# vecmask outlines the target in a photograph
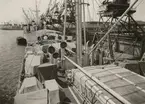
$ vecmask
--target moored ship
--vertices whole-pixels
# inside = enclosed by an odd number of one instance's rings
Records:
[[[131,69],[129,70],[119,64],[121,62],[128,62],[123,60],[128,58],[118,59],[118,55],[115,55],[122,52],[115,53],[112,47],[112,43],[115,39],[111,38],[115,35],[110,33],[117,24],[130,10],[139,0],[136,0],[133,4],[129,5],[126,0],[116,0],[113,2],[103,2],[103,6],[112,7],[114,8],[125,7],[125,8],[118,11],[122,11],[116,14],[116,10],[113,14],[106,14],[111,11],[106,10],[104,15],[108,17],[112,15],[119,16],[120,18],[110,25],[108,25],[112,27],[109,29],[104,27],[102,33],[98,35],[94,34],[94,38],[95,42],[89,43],[85,41],[83,46],[82,43],[82,31],[81,24],[82,26],[81,17],[81,0],[77,0],[79,1],[74,3],[76,3],[76,15],[77,13],[76,21],[77,19],[76,26],[77,30],[76,35],[76,40],[71,39],[67,38],[65,27],[66,25],[64,24],[64,29],[63,34],[60,32],[52,30],[46,28],[45,24],[39,31],[37,25],[37,24],[32,25],[28,24],[26,27],[26,32],[25,37],[27,41],[26,54],[23,61],[23,65],[22,70],[20,76],[20,82],[18,88],[18,92],[15,97],[15,104],[52,104],[67,104],[71,103],[80,104],[141,104],[145,103],[144,97],[145,95],[145,89],[144,85],[145,79],[143,76],[145,71],[140,68],[140,72],[142,72],[142,76],[138,74],[133,72]],[[104,57],[103,54],[103,49],[105,46],[107,42],[108,44],[109,54]],[[64,15],[64,23],[67,21]],[[139,62],[144,63],[143,58]],[[67,2],[65,2],[65,7],[67,7]],[[119,47],[116,42],[115,45]],[[121,36],[124,38],[124,34]],[[95,40],[95,36],[98,38]],[[106,39],[107,35],[109,37]],[[119,42],[123,40],[117,41]]]

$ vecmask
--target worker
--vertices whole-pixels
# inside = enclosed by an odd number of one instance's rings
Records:
[[[99,58],[100,50],[98,48],[96,51],[95,58],[96,56],[95,64],[98,65],[99,65]]]
[[[100,45],[100,49],[99,60],[99,65],[103,65],[103,61],[104,53],[104,47],[103,49],[102,45]]]
[[[109,62],[108,57],[109,59],[109,51],[106,47],[104,51],[104,56],[103,60],[104,64],[108,64]]]

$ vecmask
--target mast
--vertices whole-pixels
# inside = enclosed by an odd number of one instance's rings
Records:
[[[85,21],[85,0],[83,0],[83,27],[84,37],[84,41],[85,51],[86,53],[86,29],[85,24],[86,26]],[[88,5],[88,4],[87,3],[87,5]]]
[[[63,40],[65,40],[66,30],[66,22],[67,10],[67,0],[65,0],[65,7],[64,11],[65,9],[64,19],[64,23],[63,36]]]
[[[47,17],[50,11],[50,7],[52,2],[52,0],[50,0],[48,6],[45,16],[46,15]]]
[[[81,0],[76,0],[76,29],[77,43],[77,61],[78,65],[82,66],[82,13],[81,9],[82,11],[81,6]]]
[[[38,25],[39,21],[39,13],[37,0],[35,0],[36,10],[36,22]]]
[[[66,22],[67,8],[67,0],[64,1],[65,5],[65,10],[64,8],[65,12],[64,17],[64,21],[63,34],[63,38],[62,36],[63,41],[65,41],[66,29]],[[64,68],[64,63],[65,65],[64,60],[64,55],[65,51],[62,47],[61,50],[61,54],[62,66],[63,70]]]

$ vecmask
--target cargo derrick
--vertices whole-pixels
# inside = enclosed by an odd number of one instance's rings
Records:
[[[110,65],[103,65],[93,66],[93,65],[85,67],[81,67],[81,65],[77,64],[68,57],[64,55],[65,61],[71,62],[70,63],[75,66],[73,66],[73,67],[78,69],[75,69],[69,70],[68,73],[69,73],[67,77],[69,84],[72,85],[71,87],[75,93],[76,93],[82,98],[83,102],[83,104],[140,104],[145,102],[144,98],[145,90],[139,85],[144,83],[144,77],[141,76],[135,73],[117,65],[117,66],[112,64]],[[118,20],[116,18],[116,24],[114,19],[111,23],[107,21],[105,25],[103,25],[104,21],[100,23],[104,26],[107,26],[101,31],[100,29],[100,32],[104,33],[93,47],[92,45],[92,49],[93,48],[89,53],[89,55],[93,58],[93,53],[97,53],[95,49],[97,49],[101,50],[104,46],[105,42],[109,40],[110,45],[112,45],[114,41],[113,40],[113,36],[111,31],[112,31],[124,16],[137,2],[139,0],[136,0],[131,6],[127,8]],[[94,38],[98,38],[98,33],[96,37],[94,34]],[[116,35],[116,39],[120,39]],[[108,35],[108,40],[106,40],[106,39]],[[122,40],[116,40],[119,42]],[[110,29],[107,31],[108,27]],[[129,34],[126,35],[130,36]]]
[[[65,22],[66,27],[65,25],[66,29],[66,32],[64,33],[68,36],[74,36],[75,30],[73,30],[71,29],[75,27],[75,4],[74,0],[67,0],[66,7],[67,8],[65,12],[65,9],[62,11],[61,15],[62,19],[61,17],[62,21],[65,21],[65,17],[66,19],[66,24]],[[65,8],[65,5],[64,3],[62,7],[63,8]],[[66,13],[66,18],[65,16]]]
[[[145,46],[144,39],[145,41],[144,36],[145,33],[141,25],[134,19],[132,15],[137,11],[134,9],[130,9],[125,16],[121,19],[117,25],[110,33],[105,40],[101,45],[108,43],[109,45],[110,56],[113,60],[114,58],[113,47],[115,48],[114,51],[117,52],[121,52],[126,53],[124,52],[128,50],[120,49],[120,46],[129,45],[127,46],[132,48],[132,53],[130,54],[136,57],[142,57],[143,54],[145,50],[144,49]],[[112,2],[108,1],[110,0],[105,0],[99,8],[100,8],[98,13],[99,15],[99,25],[100,25],[98,30],[95,34],[94,36],[94,40],[99,41],[107,32],[112,26],[121,16],[127,9],[130,5],[130,3],[126,0],[115,0]],[[106,47],[108,47],[107,45]],[[129,53],[128,51],[127,53]],[[139,52],[136,52],[137,51]]]

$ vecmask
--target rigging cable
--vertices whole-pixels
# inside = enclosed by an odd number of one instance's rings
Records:
[[[33,19],[35,19],[35,16],[32,10],[29,8],[30,13],[31,12]]]
[[[101,0],[98,1],[102,4]]]
[[[98,2],[96,1],[98,0],[95,0],[96,4],[99,6],[100,6]]]
[[[94,4],[94,0],[92,0],[93,8],[93,10],[95,10]],[[92,18],[93,16],[93,20],[94,22],[94,18],[95,14],[94,16],[95,12],[94,12]]]
[[[41,4],[41,0],[39,0],[38,6],[39,8]]]
[[[97,8],[96,9],[94,5],[97,4],[99,8],[99,3],[95,0],[97,2],[95,4],[94,0],[92,1],[93,7],[92,5],[93,11],[96,11],[94,12],[93,13],[93,21],[96,17],[96,15],[98,11],[96,10]]]
[[[87,5],[88,15],[88,20],[91,21],[91,19],[90,10],[88,6]]]
[[[144,0],[141,0],[137,5],[138,6],[133,7],[136,9]]]

